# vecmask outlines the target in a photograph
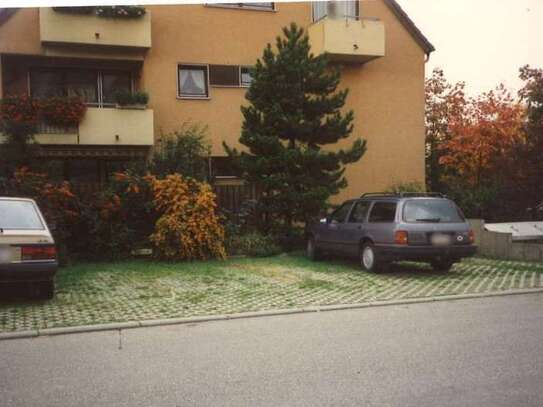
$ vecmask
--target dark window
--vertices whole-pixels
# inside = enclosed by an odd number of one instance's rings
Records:
[[[132,92],[132,81],[131,76],[129,72],[124,72],[120,71],[118,72],[106,72],[102,73],[102,95],[103,103],[110,104],[115,104],[115,94],[120,91]]]
[[[201,65],[178,65],[179,72],[178,76],[179,84],[179,97],[196,98],[206,98],[209,96],[208,83],[208,70],[207,66]]]
[[[366,216],[367,215],[370,204],[369,202],[357,202],[350,214],[348,222],[353,223],[361,223],[365,222]]]
[[[396,203],[390,202],[376,202],[373,206],[371,210],[369,218],[369,222],[394,222],[395,218],[396,208]]]
[[[97,160],[93,159],[79,159],[77,160],[71,160],[67,161],[67,172],[68,178],[71,182],[78,183],[97,183],[100,181],[99,172],[99,164]]]
[[[69,69],[37,69],[30,71],[30,90],[32,96],[38,98],[61,97],[78,97],[88,103],[98,103],[99,99],[98,92],[98,72],[91,70]]]
[[[241,175],[239,170],[234,167],[231,158],[227,157],[212,157],[211,162],[212,160],[212,177],[238,177]]]
[[[464,222],[464,218],[460,211],[453,202],[443,199],[418,199],[416,200],[410,200],[405,203],[403,211],[403,217],[406,222],[434,222],[455,223]]]
[[[333,222],[340,223],[344,221],[352,205],[352,202],[347,202],[334,211],[330,216],[330,221]]]
[[[240,77],[239,66],[235,65],[210,65],[209,70],[210,84],[216,86],[225,86],[240,87]]]
[[[244,87],[248,87],[250,86],[253,79],[252,76],[250,67],[240,67],[240,78],[241,86]]]

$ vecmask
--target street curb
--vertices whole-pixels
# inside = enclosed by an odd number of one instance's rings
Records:
[[[229,314],[225,314],[179,318],[148,320],[69,327],[50,328],[0,333],[0,340],[31,338],[69,334],[119,330],[147,327],[202,323],[203,322],[220,321],[264,317],[308,313],[369,308],[387,306],[402,305],[481,298],[538,293],[543,293],[543,288],[533,288],[529,289],[507,290],[495,292],[448,295],[442,296],[379,301],[350,304],[339,304],[319,306],[310,306],[302,308],[257,311]]]

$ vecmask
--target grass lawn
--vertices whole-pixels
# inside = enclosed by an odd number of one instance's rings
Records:
[[[61,269],[56,278],[57,289],[55,299],[45,302],[18,300],[0,303],[0,332],[50,327],[82,325],[100,323],[232,313],[248,311],[381,300],[491,291],[539,286],[543,265],[482,259],[470,259],[458,264],[448,273],[433,272],[427,265],[408,263],[397,265],[388,273],[374,274],[360,271],[356,262],[332,260],[313,263],[298,253],[267,258],[234,258],[222,261],[171,263],[140,260],[114,263],[84,263]]]

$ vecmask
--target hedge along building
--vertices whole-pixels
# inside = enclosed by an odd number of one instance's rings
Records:
[[[372,0],[356,2],[246,3],[147,6],[144,16],[115,18],[96,15],[96,10],[83,10],[86,14],[64,12],[50,8],[9,10],[0,10],[0,91],[3,96],[25,93],[35,96],[54,94],[76,94],[84,98],[88,105],[87,113],[77,128],[65,129],[41,127],[36,139],[43,145],[43,155],[64,162],[65,176],[76,182],[99,182],[129,159],[146,156],[151,148],[160,144],[162,138],[188,121],[207,125],[212,146],[211,171],[221,184],[234,183],[221,142],[237,147],[242,120],[239,106],[245,103],[244,95],[251,78],[248,69],[260,57],[267,43],[274,43],[282,28],[293,22],[307,29],[314,54],[326,52],[342,74],[341,86],[351,89],[345,109],[354,109],[355,127],[353,136],[367,139],[368,150],[361,161],[348,167],[346,173],[349,186],[336,197],[337,201],[369,191],[382,190],[393,183],[424,180],[424,76],[425,62],[433,47],[394,0]],[[148,109],[120,109],[115,106],[114,94],[119,88],[133,92],[143,88],[151,95]]]

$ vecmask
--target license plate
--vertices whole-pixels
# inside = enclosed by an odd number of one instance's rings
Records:
[[[451,239],[449,235],[436,233],[431,236],[431,241],[432,245],[439,246],[449,246],[451,243]]]

